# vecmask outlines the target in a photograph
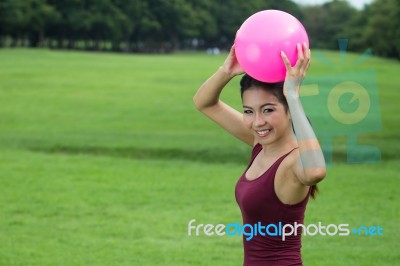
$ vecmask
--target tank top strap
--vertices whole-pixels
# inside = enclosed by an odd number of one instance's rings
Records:
[[[297,147],[294,148],[287,153],[281,156],[274,164],[278,164],[278,167],[282,161],[291,153],[295,150],[299,148]]]
[[[253,147],[253,148],[250,161],[251,163],[260,152],[262,149],[262,145],[258,143]],[[283,155],[280,158],[279,157],[277,161],[282,160],[286,157],[292,152],[296,149],[298,149],[298,147],[296,147],[294,148],[287,153]]]
[[[251,154],[251,158],[250,161],[253,161],[258,154],[259,154],[262,149],[262,145],[258,143],[253,147],[253,149]]]
[[[288,153],[284,155],[286,157],[287,156],[292,152],[297,149],[299,148],[297,147],[294,148],[288,152]]]

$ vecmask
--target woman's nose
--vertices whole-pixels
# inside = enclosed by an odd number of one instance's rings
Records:
[[[254,124],[257,127],[263,126],[266,122],[264,119],[264,117],[260,114],[256,114]]]

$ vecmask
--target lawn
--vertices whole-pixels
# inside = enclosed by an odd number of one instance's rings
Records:
[[[97,265],[242,265],[242,237],[188,236],[188,222],[195,218],[197,223],[224,224],[242,220],[234,196],[234,187],[248,160],[250,148],[234,139],[195,110],[191,100],[198,87],[223,62],[225,55],[213,56],[204,54],[130,55],[20,49],[1,49],[0,57],[0,265]],[[309,74],[311,82],[323,77],[344,77],[349,73],[362,80],[367,70],[374,74],[368,77],[376,81],[375,107],[379,104],[379,115],[365,125],[356,127],[353,133],[336,131],[330,135],[322,131],[323,122],[313,99],[304,97],[306,109],[317,131],[327,138],[332,147],[325,151],[332,155],[327,177],[320,185],[321,191],[316,200],[308,204],[305,223],[349,224],[351,229],[363,226],[379,226],[383,228],[383,236],[303,236],[303,265],[396,265],[400,260],[399,232],[396,228],[400,216],[398,187],[400,183],[399,103],[400,65],[398,61],[369,57],[357,65],[352,64],[360,59],[360,54],[347,54],[345,62],[338,51],[313,51],[313,61]],[[350,136],[350,144],[360,149],[368,145],[380,153],[380,159],[373,162],[347,163]],[[224,89],[223,100],[241,110],[237,77]]]

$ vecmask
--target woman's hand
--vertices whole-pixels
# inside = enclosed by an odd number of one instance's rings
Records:
[[[286,68],[286,74],[284,86],[284,90],[283,91],[286,98],[290,95],[298,97],[299,95],[300,86],[305,76],[310,65],[311,59],[311,52],[306,43],[303,43],[303,45],[297,43],[298,58],[296,64],[292,67],[289,60],[283,51],[281,53],[282,58]]]
[[[239,65],[235,52],[235,49],[234,44],[231,48],[230,52],[224,63],[221,67],[224,72],[231,77],[233,77],[244,73],[244,72],[243,68]]]

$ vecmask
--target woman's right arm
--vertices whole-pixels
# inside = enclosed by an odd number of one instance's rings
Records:
[[[243,73],[242,69],[237,61],[234,48],[233,46],[227,58],[222,66],[207,80],[199,88],[193,99],[196,108],[238,139],[252,146],[254,145],[254,138],[250,130],[244,126],[242,114],[230,106],[220,100],[220,95],[223,89],[232,78]]]

